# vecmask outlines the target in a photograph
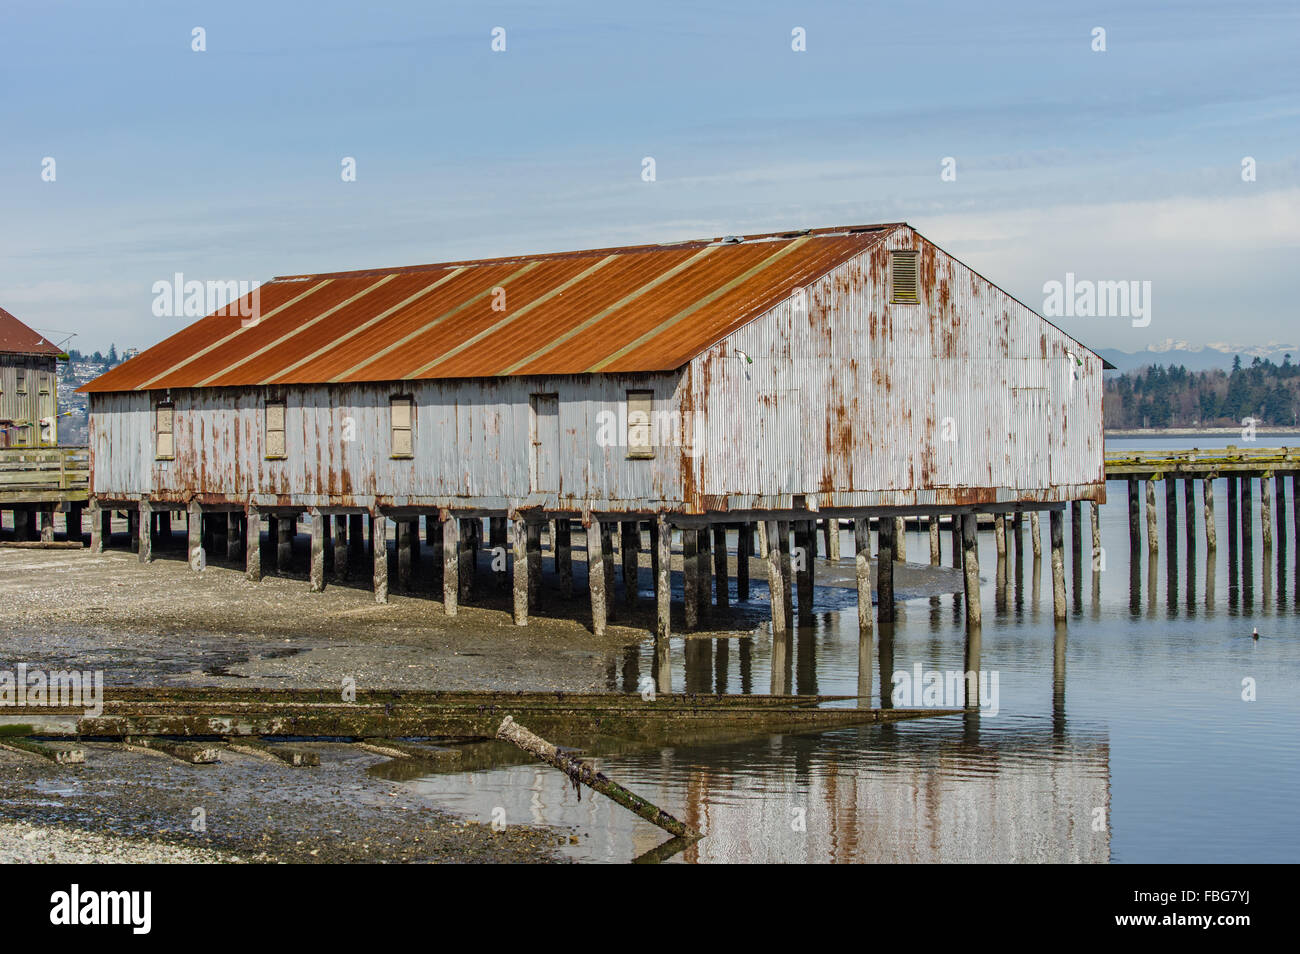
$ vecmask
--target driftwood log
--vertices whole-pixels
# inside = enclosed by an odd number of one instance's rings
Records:
[[[497,738],[511,743],[541,760],[563,771],[575,784],[581,783],[604,795],[643,819],[680,838],[698,840],[702,834],[651,803],[608,778],[581,760],[560,752],[555,745],[514,722],[512,716],[505,716],[496,733]]]

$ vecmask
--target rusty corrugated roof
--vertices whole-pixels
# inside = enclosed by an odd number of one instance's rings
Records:
[[[880,241],[896,224],[832,228],[707,240],[278,278],[258,288],[260,320],[246,327],[234,308],[202,319],[80,388],[86,392],[543,374],[673,370],[840,263]]]
[[[0,353],[51,355],[61,355],[63,351],[1,307],[0,307]]]

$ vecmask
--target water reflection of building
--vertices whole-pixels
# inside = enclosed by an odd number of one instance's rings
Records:
[[[1045,722],[1021,732],[962,730],[947,721],[799,736],[778,736],[736,744],[646,751],[597,761],[601,769],[708,835],[678,858],[688,862],[1107,862],[1111,851],[1108,827],[1094,832],[1094,818],[1109,819],[1109,746],[1104,736],[1086,733],[1063,736]],[[488,824],[499,807],[507,823],[570,827],[580,843],[569,850],[585,859],[623,863],[661,844],[668,837],[592,791],[577,793],[562,774],[540,766],[519,765],[467,775],[437,775],[413,783],[436,803]]]

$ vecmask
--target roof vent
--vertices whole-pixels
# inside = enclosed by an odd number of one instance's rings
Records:
[[[891,279],[891,303],[918,303],[917,268],[917,253],[913,251],[893,251],[891,255],[890,271]]]
[[[737,244],[743,242],[743,236],[737,235],[726,235],[721,238],[722,244]]]

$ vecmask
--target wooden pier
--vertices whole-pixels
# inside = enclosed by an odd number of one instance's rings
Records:
[[[52,542],[55,534],[54,515],[60,512],[64,517],[66,540],[79,542],[82,537],[82,511],[87,506],[90,459],[88,446],[64,446],[60,447],[0,449],[0,512],[12,510],[14,539],[18,542],[41,541]]]

